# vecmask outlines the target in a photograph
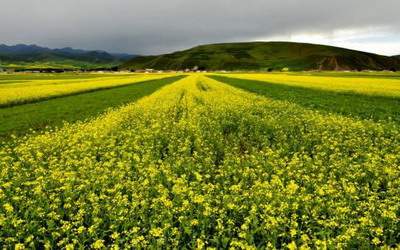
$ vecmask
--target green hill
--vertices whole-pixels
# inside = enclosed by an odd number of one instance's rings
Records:
[[[143,69],[147,68],[158,69],[169,69],[178,70],[195,68],[209,70],[281,70],[285,68],[295,71],[304,70],[400,70],[400,59],[336,47],[321,45],[286,42],[250,42],[248,43],[233,43],[202,45],[187,50],[156,56],[139,56],[128,61],[120,66],[123,69]]]

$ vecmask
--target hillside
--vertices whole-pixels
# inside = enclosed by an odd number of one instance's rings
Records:
[[[140,56],[132,59],[121,65],[122,69],[142,69],[146,68],[161,69],[170,69],[179,70],[197,67],[200,69],[213,70],[282,70],[284,67],[294,71],[301,70],[400,70],[400,60],[395,58],[330,46],[310,44],[285,42],[251,42],[249,43],[233,43],[202,45],[187,50],[156,56]]]
[[[8,68],[81,68],[104,67],[117,65],[135,57],[127,54],[113,54],[102,51],[90,51],[68,48],[70,47],[59,49],[51,49],[34,45],[27,45],[21,44],[12,46],[8,46],[3,44],[0,47],[0,66]]]
[[[400,55],[396,55],[398,56],[394,56],[394,58],[400,59]]]

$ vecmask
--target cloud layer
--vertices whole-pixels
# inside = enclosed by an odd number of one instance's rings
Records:
[[[396,53],[396,44],[399,45],[398,53],[400,53],[400,39],[396,34],[400,34],[400,0],[340,0],[332,1],[310,0],[195,0],[66,0],[3,0],[0,9],[0,43],[35,43],[52,47],[72,47],[144,54],[151,54],[171,51],[204,43],[236,41],[267,40],[274,37],[291,38],[301,35],[305,41],[310,34],[309,42],[314,42],[313,37],[323,37],[328,42],[335,40],[356,39],[358,32],[362,31],[365,39],[365,30],[371,33],[370,38],[356,44],[364,44],[367,50],[379,49],[379,44],[386,45],[383,40],[387,39],[393,48],[387,51],[380,49],[385,53]],[[374,38],[375,32],[379,33],[381,43]],[[338,38],[338,31],[345,31]],[[374,43],[374,48],[367,46]]]

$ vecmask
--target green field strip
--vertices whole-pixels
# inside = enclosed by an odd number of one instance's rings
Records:
[[[98,115],[108,108],[115,107],[131,102],[135,101],[140,98],[150,94],[162,87],[185,77],[183,76],[175,76],[166,78],[139,82],[134,84],[121,86],[99,91],[100,90],[59,97],[44,101],[0,109],[0,136],[6,136],[10,134],[22,134],[31,129],[36,130],[45,128],[47,126],[54,126],[61,125],[64,121],[73,122],[79,120],[83,120]]]
[[[339,114],[352,117],[357,117],[363,119],[371,119],[375,121],[384,120],[390,120],[400,122],[400,98],[392,97],[364,95],[357,93],[330,91],[311,88],[301,87],[255,80],[232,78],[224,76],[210,75],[209,77],[213,79],[241,89],[262,95],[271,99],[291,102],[310,109]]]

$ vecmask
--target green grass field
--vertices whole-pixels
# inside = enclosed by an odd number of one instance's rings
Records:
[[[196,74],[186,76],[172,75],[158,79],[149,79],[110,89],[59,97],[50,100],[40,99],[36,102],[0,109],[0,123],[5,134],[16,130],[25,131],[29,126],[39,131],[4,137],[0,143],[0,244],[6,248],[118,249],[123,248],[147,249],[379,249],[399,248],[400,236],[400,80],[392,73],[349,75],[342,73],[251,74]],[[41,130],[41,121],[47,122],[52,128]],[[31,125],[29,118],[38,122]]]

